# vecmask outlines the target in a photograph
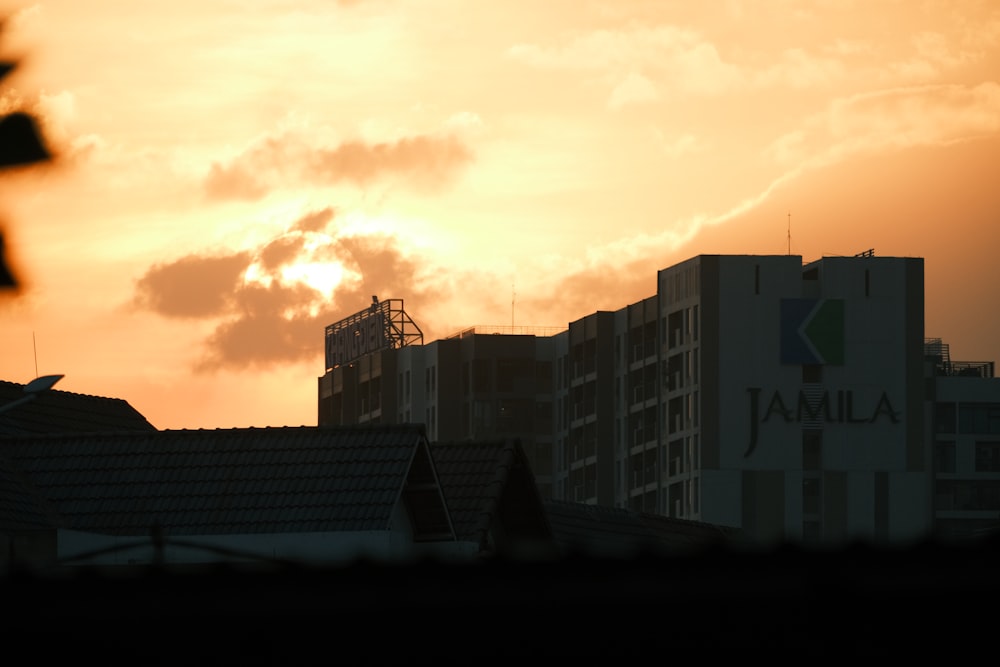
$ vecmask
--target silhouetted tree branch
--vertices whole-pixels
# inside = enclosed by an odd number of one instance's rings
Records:
[[[33,117],[21,110],[0,117],[0,170],[28,165],[49,160],[51,155],[45,146],[37,123]],[[5,244],[2,232],[0,230],[0,289],[17,287],[18,283],[6,260]],[[0,81],[16,68],[16,62],[0,62]],[[0,21],[0,30],[4,27]]]

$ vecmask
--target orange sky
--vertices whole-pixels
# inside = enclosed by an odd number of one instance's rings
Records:
[[[137,3],[132,0],[0,3],[8,18],[0,40],[0,58],[21,62],[0,88],[0,110],[24,109],[36,114],[59,160],[49,166],[0,175],[0,223],[24,289],[0,295],[0,379],[25,383],[36,374],[64,373],[57,389],[126,399],[160,429],[316,424],[316,380],[323,370],[323,327],[380,297],[401,298],[429,341],[474,324],[510,324],[513,288],[515,324],[560,325],[599,309],[615,309],[655,293],[656,270],[701,253],[784,254],[791,213],[791,251],[807,259],[861,252],[926,258],[926,334],[949,341],[954,360],[1000,360],[1000,261],[1000,5],[991,1],[832,0],[759,2],[359,0],[208,0]]]

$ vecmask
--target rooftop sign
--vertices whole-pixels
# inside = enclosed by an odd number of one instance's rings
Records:
[[[348,364],[371,352],[386,348],[393,349],[412,344],[423,344],[423,333],[403,309],[403,299],[393,299],[380,301],[373,295],[371,306],[337,322],[325,328],[325,363],[327,372],[341,365]]]

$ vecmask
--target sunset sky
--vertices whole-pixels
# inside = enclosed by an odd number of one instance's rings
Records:
[[[949,342],[953,360],[1000,360],[1000,4],[993,0],[635,1],[525,0],[173,0],[59,0],[0,4],[7,18],[0,39],[0,59],[19,61],[18,69],[0,83],[0,110],[33,112],[57,158],[52,164],[0,174],[0,226],[23,288],[0,293],[0,379],[25,383],[37,375],[65,373],[56,389],[125,399],[159,428],[315,425],[325,326],[368,305],[372,295],[401,299],[429,342],[475,324],[560,326],[599,309],[613,310],[656,293],[656,270],[702,253],[834,255],[924,256],[927,335]]]

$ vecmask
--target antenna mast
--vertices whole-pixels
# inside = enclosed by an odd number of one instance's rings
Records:
[[[787,239],[788,249],[787,254],[789,255],[791,254],[790,249],[790,242],[791,238],[790,231],[790,212],[788,213],[787,232]]]
[[[514,284],[512,282],[512,291],[511,314],[511,326],[513,331],[514,323],[514,308],[516,293],[514,288]]]
[[[32,332],[33,344],[34,357],[35,371],[35,378],[39,377],[38,373],[37,354],[37,347],[35,339],[35,331]]]

